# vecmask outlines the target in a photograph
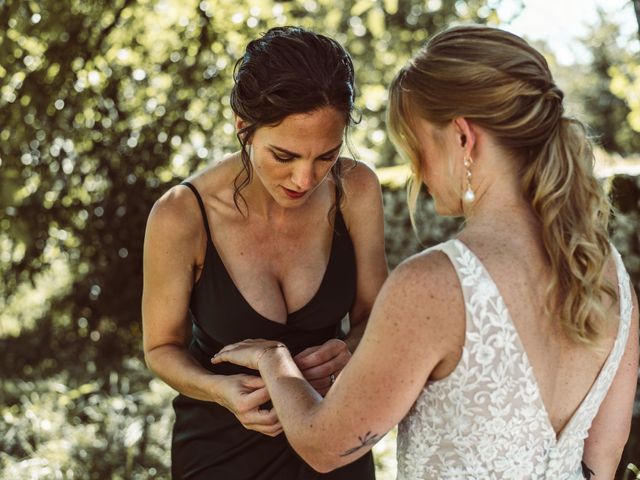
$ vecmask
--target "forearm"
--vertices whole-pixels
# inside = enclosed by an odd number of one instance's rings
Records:
[[[327,433],[322,426],[317,424],[316,417],[323,398],[316,391],[305,379],[286,349],[277,348],[266,353],[260,363],[260,373],[267,387],[280,422],[285,432],[287,439],[296,452],[315,469],[322,469],[321,460],[322,456],[327,453]]]
[[[623,452],[623,447],[615,448],[607,448],[595,452],[593,448],[586,448],[583,457],[583,470],[586,471],[585,467],[591,471],[590,476],[585,476],[585,478],[593,480],[613,480]]]
[[[175,345],[165,345],[155,348],[145,353],[145,361],[152,372],[170,386],[182,394],[194,399],[219,403],[217,392],[217,376],[203,368],[188,352],[185,348]]]

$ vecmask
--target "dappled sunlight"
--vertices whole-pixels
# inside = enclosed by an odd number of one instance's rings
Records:
[[[234,66],[249,40],[273,26],[295,24],[333,36],[351,53],[356,71],[356,123],[347,136],[354,148],[341,151],[376,167],[384,189],[387,257],[392,268],[409,255],[455,234],[461,221],[437,216],[430,198],[424,195],[417,212],[417,238],[413,231],[406,208],[405,183],[410,174],[389,141],[386,128],[387,88],[398,70],[434,32],[459,21],[499,25],[517,15],[523,4],[517,0],[501,19],[499,0],[430,0],[416,3],[408,0],[306,0],[298,2],[215,0],[158,0],[101,2],[0,0],[0,279],[0,347],[3,351],[0,416],[0,479],[168,478],[173,390],[151,376],[142,359],[140,310],[142,250],[146,220],[154,201],[183,178],[239,149],[229,101]],[[612,238],[625,259],[635,285],[640,285],[640,248],[638,244],[640,152],[640,74],[637,51],[627,48],[615,24],[602,17],[584,43],[593,54],[593,62],[567,67],[556,62],[552,51],[542,46],[561,87],[565,90],[569,113],[586,117],[597,142],[596,170],[613,193],[618,211],[613,221]],[[380,480],[395,479],[395,434],[394,430],[374,447]],[[627,452],[640,462],[640,433],[636,426]]]

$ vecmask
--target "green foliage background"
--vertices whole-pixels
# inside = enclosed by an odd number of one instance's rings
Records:
[[[231,0],[195,1],[0,0],[0,352],[0,478],[167,478],[171,390],[150,376],[142,364],[140,341],[141,252],[145,221],[152,204],[164,191],[195,170],[237,148],[229,103],[233,66],[249,39],[275,25],[296,24],[326,33],[343,43],[353,56],[357,72],[358,102],[363,121],[350,132],[360,158],[382,167],[398,162],[385,132],[386,87],[397,70],[431,34],[454,21],[499,24],[497,0],[424,0],[356,0],[254,1],[243,4]],[[593,42],[593,64],[581,66],[588,78],[580,83],[568,71],[563,75],[579,111],[586,113],[607,150],[627,155],[640,150],[640,65],[633,55],[613,41]],[[389,259],[400,258],[420,248],[397,200],[397,186],[392,178],[385,183]],[[430,222],[425,243],[438,241],[457,229],[455,221],[434,219],[426,201],[424,217]],[[605,38],[618,35],[604,17],[597,31]]]

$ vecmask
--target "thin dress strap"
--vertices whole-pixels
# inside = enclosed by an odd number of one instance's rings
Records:
[[[194,194],[197,200],[202,216],[204,224],[205,230],[209,243],[213,243],[209,225],[208,219],[205,208],[204,203],[197,189],[189,182],[185,181],[180,184],[189,187]]]

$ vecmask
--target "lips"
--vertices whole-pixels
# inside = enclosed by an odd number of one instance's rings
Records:
[[[303,197],[307,192],[308,191],[305,191],[301,192],[289,189],[283,186],[282,188],[287,196],[292,199],[298,199]]]

